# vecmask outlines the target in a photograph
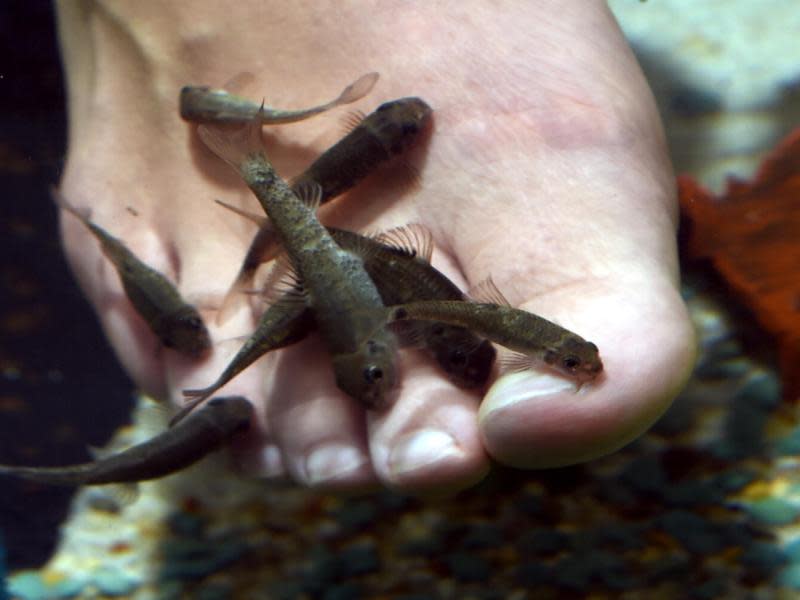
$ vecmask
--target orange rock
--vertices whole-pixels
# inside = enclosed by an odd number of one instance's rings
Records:
[[[688,176],[678,177],[681,208],[689,226],[684,255],[689,259],[709,259],[714,268],[738,297],[754,314],[759,324],[777,343],[785,398],[795,401],[800,399],[800,128],[784,139],[763,164],[752,182],[730,180],[725,193],[718,199]]]

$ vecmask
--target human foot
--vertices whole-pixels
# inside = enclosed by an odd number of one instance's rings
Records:
[[[61,189],[75,203],[92,203],[93,218],[123,239],[145,261],[177,280],[185,297],[203,307],[217,349],[206,363],[194,364],[169,352],[154,354],[155,345],[119,294],[119,285],[83,229],[65,217],[62,227],[68,256],[124,365],[144,390],[179,403],[182,388],[202,387],[214,380],[238,347],[228,339],[247,333],[255,316],[244,310],[219,327],[214,314],[252,235],[252,226],[214,206],[213,197],[257,207],[231,170],[206,151],[176,114],[177,91],[186,83],[220,84],[241,69],[255,73],[270,103],[290,107],[315,103],[361,73],[377,70],[384,76],[372,96],[357,105],[367,110],[384,100],[416,93],[435,108],[436,130],[428,147],[410,159],[422,173],[419,187],[399,189],[374,180],[330,208],[328,222],[358,230],[421,222],[432,230],[436,244],[433,263],[466,288],[490,276],[511,302],[561,323],[598,345],[605,365],[605,378],[576,392],[563,380],[539,374],[514,374],[498,378],[477,410],[481,398],[452,386],[429,361],[411,350],[401,354],[401,393],[395,406],[384,414],[368,414],[335,388],[324,350],[314,338],[264,358],[220,391],[247,396],[258,406],[257,430],[237,448],[240,462],[255,476],[288,475],[309,486],[350,488],[379,482],[403,490],[457,489],[481,478],[492,458],[522,467],[552,466],[587,460],[618,448],[645,430],[664,410],[687,376],[694,357],[692,332],[678,292],[673,181],[655,108],[639,69],[603,2],[568,5],[549,1],[499,10],[474,1],[444,14],[426,3],[386,5],[377,10],[344,5],[324,19],[309,6],[258,14],[255,3],[243,2],[224,10],[175,2],[169,19],[150,5],[93,8],[78,16],[68,4],[61,7],[62,36],[70,85],[70,154]],[[337,136],[332,120],[320,119],[269,130],[269,154],[282,174],[293,175]],[[88,36],[76,33],[88,23]]]

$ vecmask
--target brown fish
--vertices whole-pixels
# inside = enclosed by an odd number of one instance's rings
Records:
[[[214,398],[203,407],[173,428],[169,429],[147,441],[129,448],[119,453],[89,463],[60,467],[32,467],[0,465],[0,475],[9,475],[41,483],[70,486],[136,482],[159,478],[188,467],[228,443],[232,436],[248,428],[252,418],[253,410],[252,404],[241,396]]]
[[[514,351],[515,355],[504,362],[506,366],[516,369],[528,368],[532,366],[543,365],[581,383],[593,380],[602,372],[603,367],[597,346],[564,328],[530,312],[510,307],[493,285],[488,281],[493,296],[499,303],[479,303],[459,301],[419,301],[389,308],[388,313],[391,321],[411,320],[434,321],[468,328],[472,331]]]
[[[376,284],[384,302],[388,305],[427,299],[460,300],[464,297],[459,288],[440,272],[430,265],[431,240],[429,232],[420,226],[395,229],[374,239],[340,229],[329,228],[334,240],[345,249],[353,251],[362,257],[367,272]],[[184,390],[184,395],[192,401],[177,415],[176,420],[215,392],[265,353],[298,341],[314,328],[313,315],[302,300],[298,302],[296,289],[282,298],[267,308],[254,332],[214,383],[204,389]],[[484,385],[490,373],[495,356],[495,350],[491,343],[462,327],[433,322],[423,322],[414,327],[419,345],[431,353],[454,382],[462,387],[473,388]]]
[[[188,122],[211,124],[241,124],[249,122],[258,117],[265,124],[283,124],[303,120],[341,105],[352,103],[362,98],[370,92],[379,78],[379,73],[372,72],[364,75],[345,88],[336,99],[324,104],[306,109],[292,110],[275,109],[233,94],[223,89],[218,89],[207,86],[186,86],[181,89],[179,100],[181,117]]]
[[[119,240],[94,223],[66,200],[58,190],[52,189],[52,195],[57,205],[79,219],[99,241],[104,255],[111,261],[118,273],[126,295],[136,311],[144,320],[163,345],[193,358],[200,358],[206,355],[211,347],[210,336],[202,319],[196,308],[184,301],[175,287],[164,275],[148,266],[139,259]]]
[[[201,139],[218,155],[234,167],[257,197],[279,235],[282,244],[293,267],[302,281],[308,303],[314,312],[315,321],[330,354],[337,386],[369,408],[383,408],[391,401],[389,395],[395,384],[395,357],[397,345],[394,335],[386,328],[378,310],[383,304],[378,291],[366,272],[361,258],[339,246],[315,216],[316,202],[304,202],[277,174],[264,153],[261,138],[261,123],[257,120],[236,132],[219,127],[201,126],[199,132]],[[319,186],[314,186],[313,192],[319,197]]]
[[[324,203],[345,192],[384,163],[400,155],[416,143],[430,122],[432,110],[422,99],[414,97],[408,97],[384,103],[373,112],[359,121],[346,136],[322,154],[300,175],[291,182],[292,189],[296,192],[304,186],[317,184],[322,188],[320,203]],[[277,238],[271,224],[267,221],[259,230],[252,241],[243,263],[221,306],[217,321],[222,324],[234,311],[242,290],[250,286],[256,271],[262,263],[274,257],[278,252]]]

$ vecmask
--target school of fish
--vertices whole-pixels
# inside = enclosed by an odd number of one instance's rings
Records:
[[[146,442],[90,463],[60,467],[19,467],[0,464],[0,473],[49,484],[78,485],[142,481],[175,472],[224,446],[234,436],[248,430],[254,409],[246,398],[215,396],[218,390],[266,353],[298,342],[316,330],[326,345],[337,386],[369,410],[389,409],[398,390],[397,351],[408,346],[427,351],[456,386],[481,389],[488,382],[496,359],[495,342],[512,352],[500,365],[506,369],[543,368],[571,379],[579,386],[596,379],[604,370],[597,346],[569,330],[531,313],[509,306],[489,278],[469,296],[430,264],[434,244],[430,232],[419,224],[410,224],[372,236],[323,225],[315,214],[318,206],[342,194],[419,143],[430,127],[432,108],[415,96],[383,103],[371,115],[351,114],[348,134],[288,183],[274,170],[261,140],[263,126],[299,121],[365,97],[377,83],[378,73],[367,73],[348,86],[334,100],[310,108],[287,110],[268,107],[228,91],[208,86],[186,86],[179,92],[180,117],[198,126],[198,135],[208,148],[237,172],[263,208],[264,215],[253,215],[225,203],[218,203],[256,222],[259,228],[216,316],[221,323],[246,301],[257,270],[268,261],[274,262],[272,277],[262,295],[268,304],[249,338],[215,381],[204,388],[184,391],[187,402],[171,419],[170,428]],[[136,257],[122,241],[89,219],[90,215],[53,190],[56,205],[82,222],[98,241],[102,253],[116,269],[128,300],[163,347],[200,360],[212,350],[211,339],[199,311],[182,299],[174,283]]]

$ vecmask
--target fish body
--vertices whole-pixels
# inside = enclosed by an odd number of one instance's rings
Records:
[[[387,306],[421,300],[461,300],[464,296],[458,287],[429,263],[426,250],[420,251],[387,243],[352,232],[335,228],[327,228],[335,241],[343,248],[359,255],[368,274],[373,280],[383,301]],[[214,393],[239,373],[266,353],[298,341],[315,327],[312,311],[296,299],[297,290],[293,290],[289,295],[269,306],[260,319],[256,329],[215,382],[206,388],[184,391],[184,395],[193,400],[176,415],[177,419]],[[423,322],[415,328],[420,345],[434,356],[444,370],[458,386],[473,388],[484,385],[490,373],[496,353],[491,343],[462,327],[434,322]]]
[[[113,264],[120,278],[125,293],[136,311],[144,320],[163,345],[193,358],[201,358],[210,351],[211,343],[208,331],[198,311],[184,300],[169,279],[137,258],[121,241],[90,220],[73,206],[58,191],[53,190],[54,199],[60,207],[78,218],[90,231],[99,242],[103,253]]]
[[[275,228],[292,265],[301,279],[318,328],[328,348],[338,387],[369,408],[385,407],[389,400],[389,394],[395,384],[395,368],[396,340],[376,311],[383,306],[380,295],[365,270],[360,257],[338,246],[326,228],[317,220],[314,208],[303,202],[287,183],[280,178],[264,154],[260,136],[260,123],[256,122],[245,126],[238,141],[222,128],[200,127],[200,137],[213,151],[235,167],[260,202]]]
[[[258,117],[264,124],[282,124],[300,121],[329,110],[337,106],[354,102],[366,95],[378,80],[378,73],[372,72],[361,77],[345,88],[337,98],[327,103],[305,109],[285,110],[267,107],[224,90],[207,86],[186,86],[182,88],[179,97],[180,115],[184,120],[196,123],[231,124],[243,124],[252,121]]]
[[[252,404],[241,396],[215,398],[177,425],[145,442],[136,445],[116,454],[89,463],[60,467],[29,467],[0,465],[0,475],[7,475],[47,484],[70,486],[135,482],[159,478],[185,468],[226,444],[234,434],[247,428],[251,421],[253,410]]]
[[[432,110],[421,98],[409,97],[386,102],[361,120],[349,133],[316,159],[306,170],[292,181],[292,188],[297,189],[304,184],[317,183],[322,187],[322,202],[332,199],[348,190],[382,164],[406,151],[418,140],[430,121]]]
[[[290,182],[295,193],[306,186],[317,184],[321,189],[320,203],[324,203],[345,192],[381,165],[404,152],[419,140],[420,136],[430,123],[432,110],[421,98],[409,97],[387,102],[364,118],[344,137],[322,154],[300,175]],[[263,262],[275,257],[278,251],[278,245],[273,226],[268,222],[261,226],[252,241],[239,272],[223,302],[218,321],[223,323],[236,307],[235,300],[241,291],[251,282],[256,271]]]
[[[429,263],[430,251],[423,249],[431,245],[430,239],[409,244],[384,244],[381,237],[375,239],[345,230],[329,228],[339,246],[354,251],[361,256],[368,274],[375,284],[385,305],[390,306],[422,300],[464,300],[464,294],[453,282]],[[464,327],[440,322],[421,322],[415,328],[416,343],[423,349],[431,353],[453,382],[461,387],[474,388],[483,386],[488,378],[495,358],[495,349],[489,341]],[[399,228],[407,232],[409,228]]]
[[[532,313],[500,304],[447,301],[420,301],[389,308],[390,320],[414,320],[435,321],[468,328],[472,331],[514,351],[536,363],[544,365],[581,382],[593,380],[602,372],[603,367],[597,346],[564,328]],[[521,362],[515,360],[516,366],[522,366]]]

